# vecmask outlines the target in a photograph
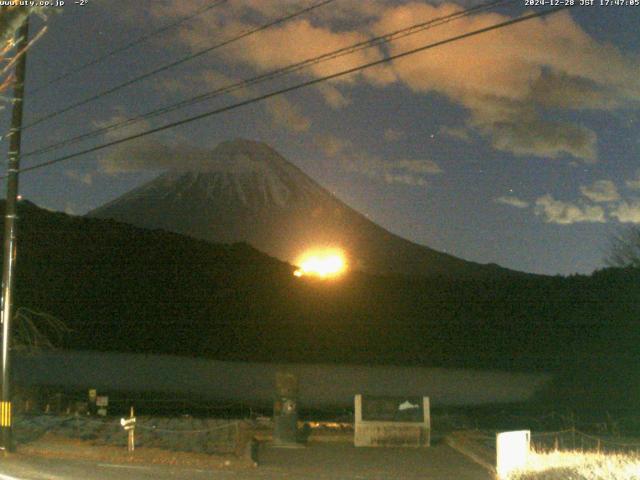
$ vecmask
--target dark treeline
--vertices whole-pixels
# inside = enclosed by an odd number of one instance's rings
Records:
[[[606,269],[589,276],[555,277],[520,275],[466,279],[387,277],[351,273],[334,282],[294,278],[292,266],[269,257],[244,244],[217,245],[162,231],[149,231],[106,220],[91,219],[44,211],[27,202],[21,202],[17,272],[16,305],[56,316],[70,327],[61,344],[64,348],[181,354],[228,360],[365,363],[487,368],[528,371],[552,371],[578,378],[584,371],[607,379],[622,371],[638,371],[637,348],[640,341],[640,271],[636,269]]]

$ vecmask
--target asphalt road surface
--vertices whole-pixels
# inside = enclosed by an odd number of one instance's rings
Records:
[[[209,470],[160,465],[118,464],[14,455],[0,459],[0,480],[112,480],[145,479],[170,480],[180,479],[265,480],[390,480],[394,479],[411,480],[488,480],[492,478],[487,471],[446,445],[439,445],[425,449],[356,448],[346,443],[314,445],[298,449],[280,449],[266,446],[260,453],[260,466],[256,468]]]

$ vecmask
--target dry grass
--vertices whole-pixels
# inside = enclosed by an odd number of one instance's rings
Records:
[[[519,470],[514,472],[509,476],[509,480],[627,480],[640,480],[640,454],[623,454],[569,451],[553,451],[551,452],[531,452],[529,459],[528,466],[525,470]]]

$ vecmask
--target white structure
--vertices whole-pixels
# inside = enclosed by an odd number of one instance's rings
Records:
[[[430,408],[429,397],[375,397],[358,394],[355,397],[355,424],[354,443],[355,447],[376,446],[426,447],[430,445]]]
[[[512,471],[526,466],[530,449],[530,441],[531,435],[529,430],[515,431],[499,433],[496,436],[496,469],[499,479],[506,479]]]

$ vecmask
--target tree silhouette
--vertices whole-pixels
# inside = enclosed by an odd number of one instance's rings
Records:
[[[15,327],[13,342],[13,348],[20,351],[25,351],[31,353],[44,350],[55,349],[62,341],[65,334],[70,331],[63,321],[49,314],[36,311],[25,307],[21,307],[17,309],[14,319]]]
[[[609,253],[605,260],[608,266],[626,268],[627,267],[640,268],[640,226],[633,226],[619,233],[612,239]]]
[[[3,6],[0,6],[0,99],[3,99],[2,93],[9,89],[13,84],[14,76],[12,69],[18,57],[26,52],[33,41],[22,51],[14,51],[16,33],[27,17],[27,16],[34,12],[44,18],[44,7]],[[36,41],[45,29],[43,28],[40,33],[35,38]],[[0,109],[3,108],[0,104]]]

